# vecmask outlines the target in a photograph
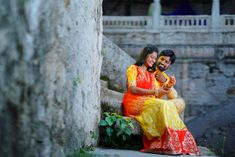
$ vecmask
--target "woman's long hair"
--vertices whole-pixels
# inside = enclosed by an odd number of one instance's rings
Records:
[[[141,52],[139,57],[136,62],[135,65],[139,66],[143,65],[148,54],[150,54],[154,52],[158,53],[158,48],[154,45],[147,45]],[[156,69],[156,63],[154,63],[152,67],[148,67],[147,70],[150,72],[154,72]]]

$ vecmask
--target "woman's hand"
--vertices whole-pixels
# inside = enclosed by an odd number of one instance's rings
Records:
[[[161,96],[166,95],[171,91],[167,89],[166,89],[163,87],[162,87],[157,90],[156,91],[155,96],[158,97],[163,97]]]

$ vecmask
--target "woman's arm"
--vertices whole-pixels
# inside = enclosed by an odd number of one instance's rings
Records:
[[[132,94],[148,95],[155,95],[156,91],[157,90],[152,90],[140,88],[135,86],[130,86],[129,88]]]
[[[130,86],[129,88],[132,94],[148,95],[153,95],[157,97],[161,97],[161,96],[169,93],[169,91],[164,89],[165,88],[153,89],[145,89],[134,86]]]

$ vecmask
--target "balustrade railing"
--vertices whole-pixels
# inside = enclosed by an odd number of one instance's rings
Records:
[[[210,16],[204,15],[200,15],[202,16],[161,16],[160,23],[160,28],[165,30],[174,29],[178,30],[181,29],[192,29],[190,30],[201,29],[208,30],[211,26],[211,21]]]
[[[142,29],[151,28],[151,17],[149,16],[103,16],[103,27],[105,28],[128,29]]]
[[[221,22],[222,20],[221,25],[222,28],[230,29],[234,29],[235,27],[235,15],[221,15]]]
[[[211,22],[211,16],[207,15],[197,15],[193,16],[161,16],[160,19],[160,24],[159,31],[170,30],[175,30],[175,31],[179,30],[202,31],[207,31],[211,29],[212,29]],[[153,21],[152,16],[103,16],[103,23],[104,31],[110,29],[121,29],[119,30],[125,29],[129,30],[133,29],[140,30],[153,30]],[[224,30],[222,31],[231,30],[235,30],[235,15],[221,15],[220,22],[221,24],[219,29]]]

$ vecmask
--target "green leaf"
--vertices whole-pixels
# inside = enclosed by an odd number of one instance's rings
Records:
[[[128,126],[127,125],[126,123],[121,123],[121,128],[124,129]]]
[[[122,130],[119,130],[116,135],[118,137],[122,134]]]
[[[112,118],[110,117],[106,117],[105,120],[108,124],[110,126],[112,126],[114,122]]]
[[[128,124],[127,123],[126,119],[122,118],[121,120],[121,124],[122,123]]]
[[[112,115],[118,118],[122,118],[124,117],[116,113],[112,113]]]
[[[116,125],[117,127],[120,126],[121,122],[121,120],[122,119],[118,118],[116,120]]]
[[[131,123],[131,118],[125,118],[125,119],[127,123]]]
[[[131,131],[130,128],[127,127],[124,131],[125,133],[126,134],[130,136],[131,135]]]
[[[105,112],[102,114],[106,117],[110,116],[110,112]]]
[[[128,125],[133,129],[134,129],[134,126],[132,122],[131,121]]]
[[[91,138],[95,140],[99,139],[98,138],[98,136],[94,131],[90,131]]]
[[[108,124],[105,120],[101,120],[99,123],[100,126],[107,126]]]
[[[114,122],[118,119],[114,116],[110,116],[110,118],[111,118],[113,122]]]
[[[107,135],[110,137],[112,136],[113,130],[111,127],[107,127],[106,130]]]

